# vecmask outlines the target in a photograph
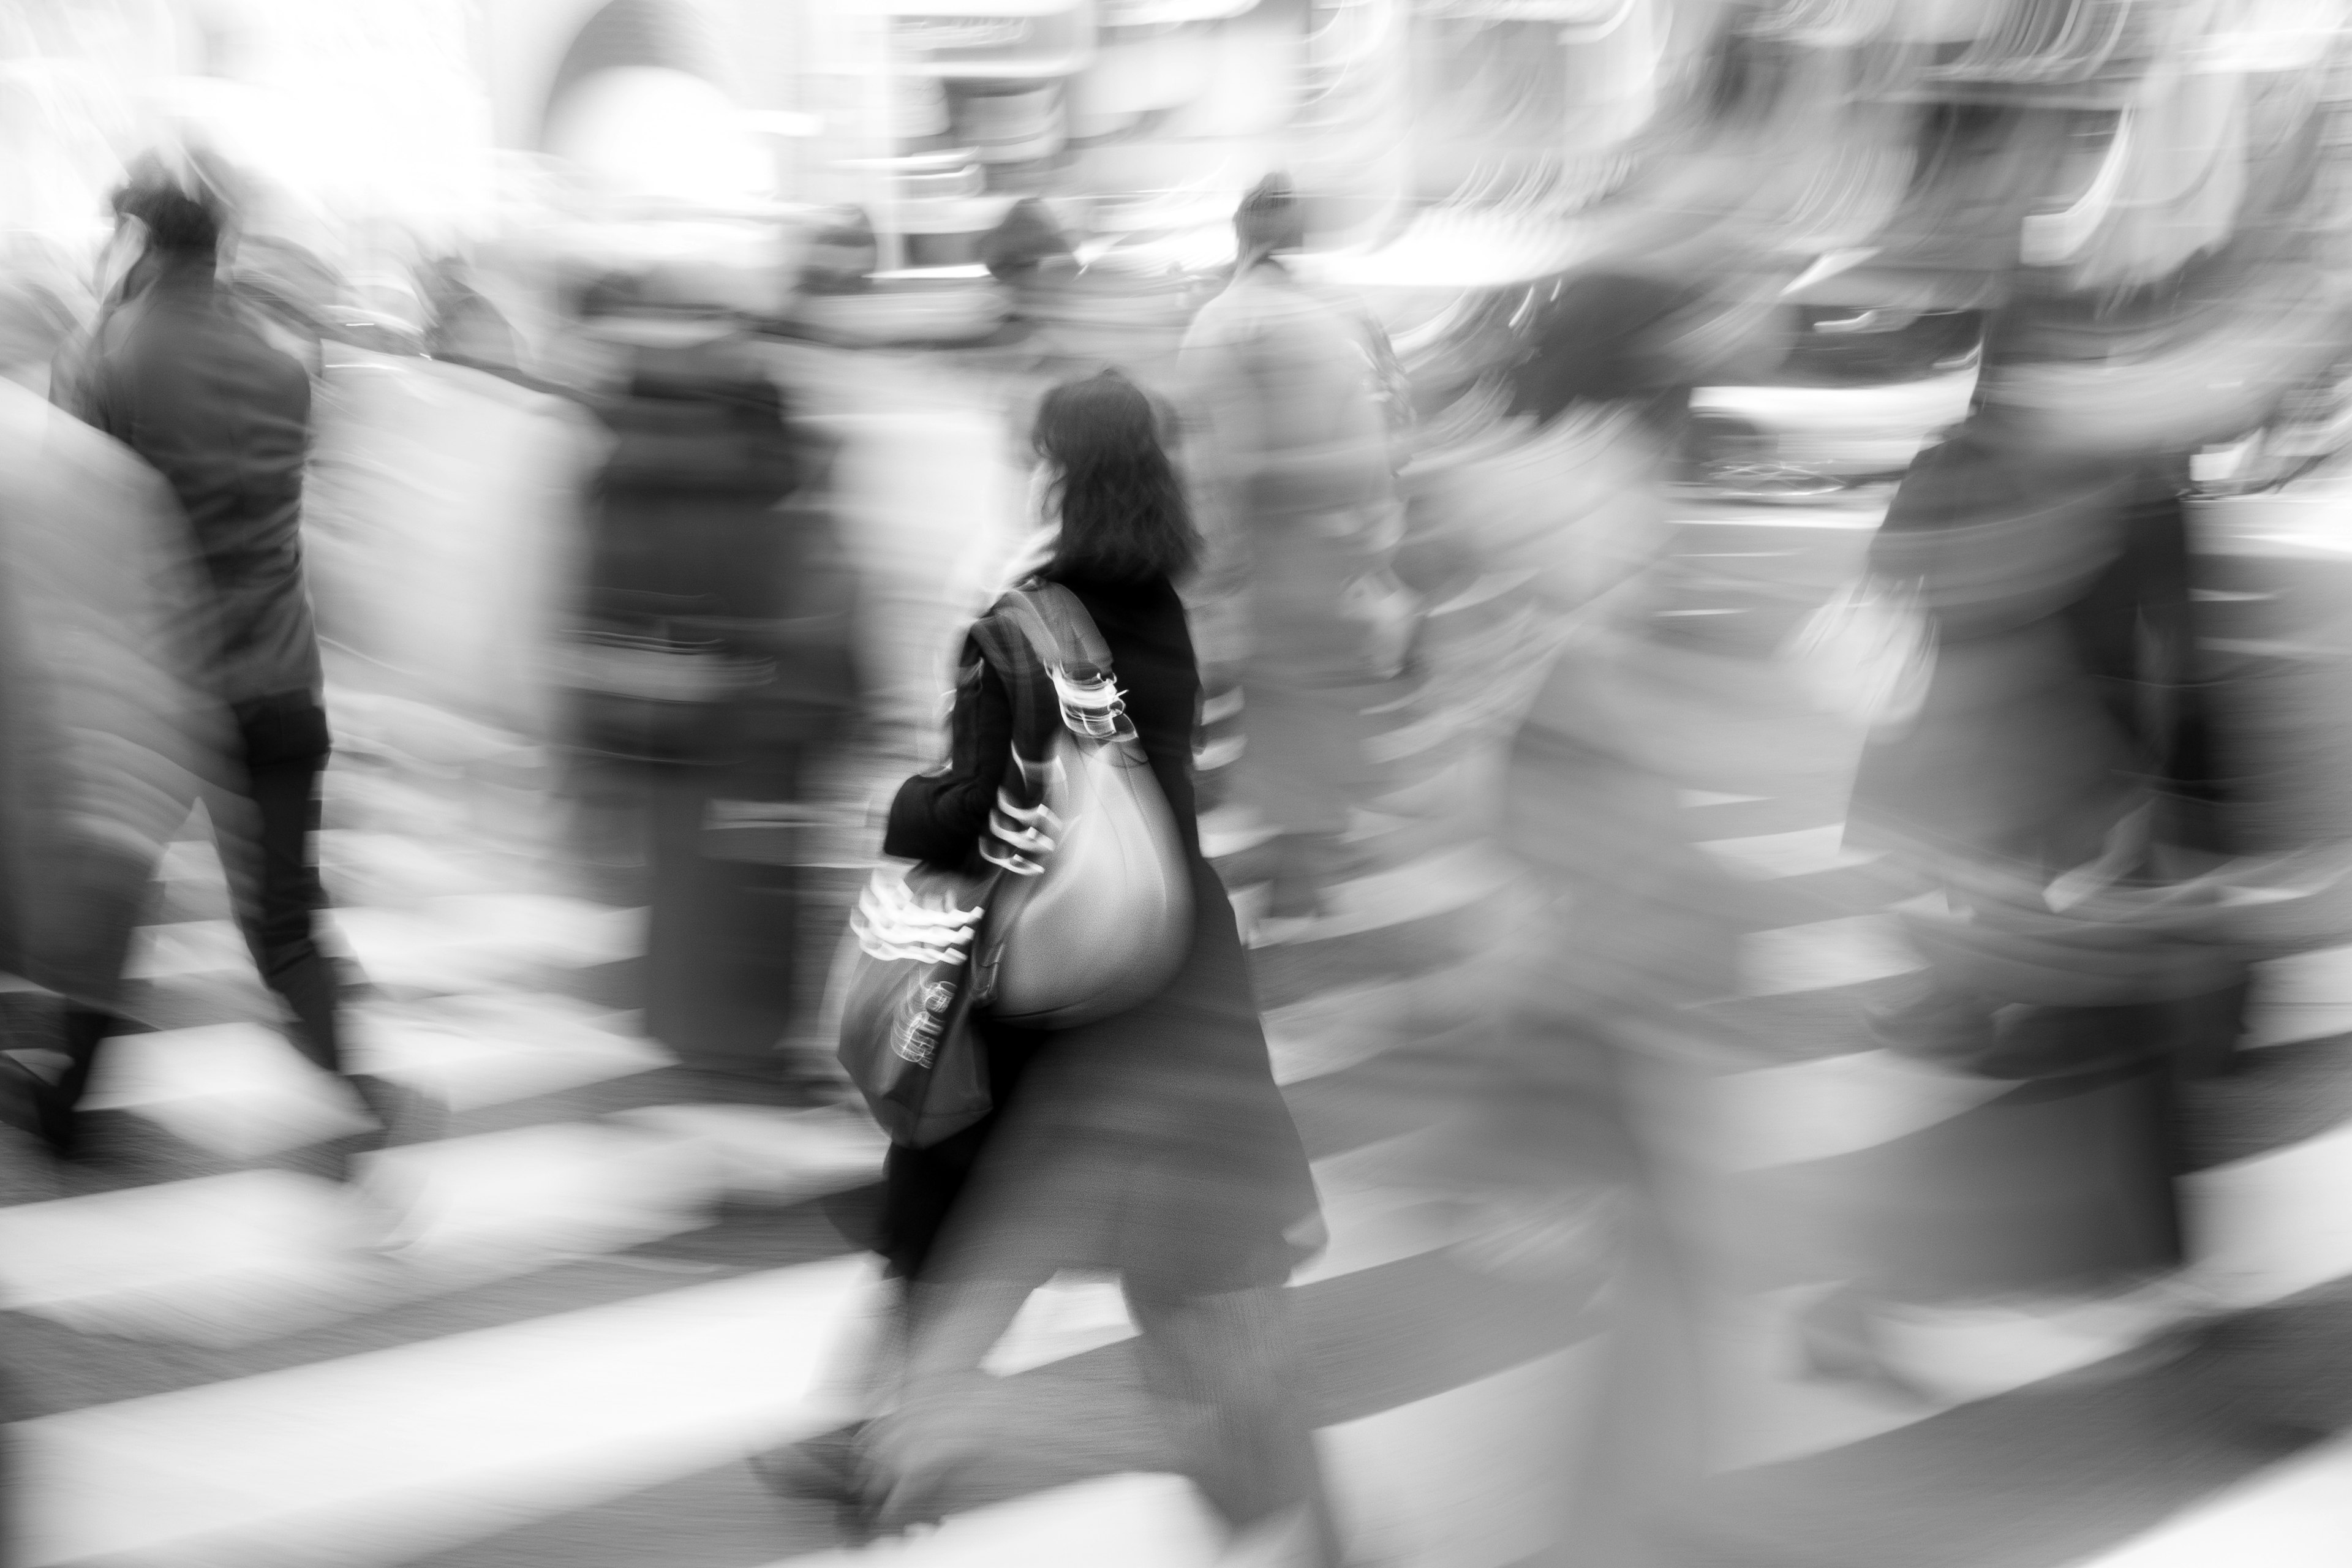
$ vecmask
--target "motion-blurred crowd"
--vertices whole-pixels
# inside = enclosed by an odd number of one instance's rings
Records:
[[[823,1001],[842,924],[900,781],[941,763],[939,701],[960,627],[1054,550],[1062,475],[1030,438],[1046,389],[1113,369],[1151,400],[1202,545],[1181,591],[1199,672],[1193,759],[1202,817],[1250,842],[1241,935],[1262,951],[1343,931],[1383,823],[1462,820],[1511,866],[1525,905],[1461,1016],[1454,1178],[1537,1254],[1619,1247],[1653,1306],[1598,1515],[1634,1521],[1698,1459],[1682,1378],[1705,1225],[1680,1200],[1683,1096],[1739,1047],[1695,1005],[1736,993],[1737,897],[1688,837],[1627,685],[1672,557],[1677,488],[1731,471],[1700,389],[1790,382],[1790,365],[1901,360],[1906,331],[1933,339],[1927,374],[1972,370],[1974,390],[1900,476],[1865,574],[1790,639],[1823,705],[1862,736],[1848,835],[1900,880],[1919,984],[1868,1021],[1888,1051],[2050,1092],[1985,1147],[1940,1147],[1852,1225],[1850,1282],[1808,1318],[1808,1348],[1825,1374],[1903,1383],[1873,1324],[1906,1305],[2129,1299],[2153,1325],[2181,1321],[2178,1079],[2226,1068],[2259,957],[2328,886],[2326,822],[2233,716],[2234,687],[2197,650],[2188,560],[2203,455],[2241,445],[2331,380],[2352,334],[2340,195],[2343,32],[2253,33],[2233,6],[2114,6],[2116,28],[1943,37],[1900,6],[1732,6],[1657,89],[1663,108],[1610,193],[1570,212],[1529,196],[1507,224],[1561,236],[1561,264],[1508,287],[1357,289],[1313,245],[1316,203],[1272,177],[1238,201],[1233,265],[1212,279],[1127,267],[1045,202],[1019,203],[982,250],[1005,324],[982,344],[860,348],[836,331],[840,300],[886,289],[862,216],[811,229],[786,305],[751,307],[718,268],[680,259],[526,278],[440,256],[368,292],[300,248],[240,231],[240,176],[205,155],[152,156],[129,172],[96,265],[26,245],[0,268],[0,971],[10,975],[0,1110],[70,1159],[82,1089],[124,1006],[126,963],[162,857],[200,806],[236,888],[238,921],[299,1049],[351,1082],[377,1128],[334,1156],[432,1133],[434,1109],[351,1058],[341,1021],[370,983],[333,944],[313,846],[330,755],[401,731],[460,780],[517,778],[561,810],[533,824],[551,875],[651,909],[644,1027],[681,1059],[759,1096],[837,1097]],[[1188,1332],[1280,1363],[1278,1327],[1201,1289],[1154,1303],[1180,1403],[1243,1399]],[[1461,763],[1401,794],[1374,743],[1404,712]],[[1275,1487],[1202,1483],[1239,1526],[1306,1507],[1311,1460]]]

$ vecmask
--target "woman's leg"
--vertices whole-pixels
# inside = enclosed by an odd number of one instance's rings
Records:
[[[1267,1561],[1336,1565],[1341,1555],[1314,1441],[1313,1414],[1305,1394],[1288,1300],[1282,1286],[1265,1286],[1212,1295],[1179,1295],[1129,1279],[1124,1286],[1130,1312],[1140,1333],[1139,1354],[1147,1391],[1154,1400],[1186,1472],[1226,1524],[1253,1549],[1286,1537],[1296,1543]]]

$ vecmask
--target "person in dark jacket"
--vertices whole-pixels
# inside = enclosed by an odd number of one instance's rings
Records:
[[[855,718],[854,578],[826,501],[830,450],[796,423],[740,321],[692,301],[690,281],[655,277],[633,289],[607,287],[593,329],[615,357],[618,381],[593,406],[614,441],[594,496],[583,633],[593,647],[698,681],[701,700],[646,702],[612,683],[583,691],[579,740],[588,755],[584,781],[607,807],[645,810],[651,883],[646,1027],[691,1066],[737,1080],[765,1083],[816,1065],[777,1060],[776,1045],[795,1022],[797,922],[803,881],[782,840],[814,767]]]
[[[1200,850],[1190,760],[1202,689],[1184,609],[1171,579],[1190,566],[1195,538],[1146,396],[1109,372],[1049,393],[1036,419],[1035,448],[1051,473],[1058,536],[1041,576],[1074,593],[1107,643],[1130,720],[1181,830],[1196,911],[1188,960],[1161,993],[1109,1019],[1055,1032],[983,1025],[995,1109],[982,1123],[931,1148],[891,1151],[878,1248],[909,1290],[899,1402],[870,1437],[880,1468],[895,1481],[887,1512],[907,1520],[935,1512],[958,1470],[985,1455],[989,1420],[981,1361],[1032,1290],[1063,1269],[1118,1272],[1141,1337],[1141,1361],[1185,1468],[1236,1531],[1328,1544],[1307,1411],[1296,1394],[1283,1285],[1304,1253],[1320,1242],[1318,1209],[1302,1144],[1275,1083],[1230,901]],[[884,852],[918,862],[965,866],[987,833],[1032,853],[1050,854],[1051,820],[1021,826],[998,809],[1014,720],[1003,682],[967,643],[945,767],[908,781],[891,805]]]
[[[232,715],[235,785],[208,798],[247,942],[263,978],[294,1014],[293,1043],[320,1068],[344,1076],[382,1125],[378,1138],[417,1131],[417,1097],[390,1081],[348,1070],[339,1007],[345,978],[317,940],[325,897],[312,854],[330,745],[320,659],[304,575],[300,533],[311,390],[306,368],[279,346],[248,307],[220,282],[220,254],[232,216],[221,170],[200,159],[175,169],[152,160],[138,169],[116,197],[116,213],[143,248],[58,393],[61,403],[160,472],[177,502],[195,559],[198,606],[209,627],[201,685]],[[74,1148],[70,1114],[113,1021],[108,1005],[76,1006],[54,1142],[61,1153]],[[332,1174],[349,1179],[351,1147],[332,1151]]]

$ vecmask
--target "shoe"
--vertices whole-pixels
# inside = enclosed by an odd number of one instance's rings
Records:
[[[0,1124],[10,1126],[38,1140],[51,1157],[60,1163],[79,1161],[85,1152],[79,1138],[79,1116],[65,1104],[57,1088],[13,1055],[0,1054]]]
[[[14,1057],[0,1053],[0,1123],[49,1142],[47,1130],[48,1086]]]
[[[863,1443],[866,1423],[862,1422],[750,1458],[750,1468],[764,1488],[785,1500],[827,1506],[834,1513],[835,1528],[847,1544],[857,1548],[871,1544],[884,1533],[878,1522],[879,1505],[870,1492]]]

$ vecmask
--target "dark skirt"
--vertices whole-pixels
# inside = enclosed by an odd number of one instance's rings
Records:
[[[1059,1270],[1115,1272],[1165,1296],[1199,1296],[1284,1282],[1302,1254],[1297,1243],[1318,1206],[1304,1149],[1273,1075],[1231,906],[1213,870],[1193,860],[1194,935],[1186,965],[1159,995],[1112,1018],[1072,1029],[1044,1032],[990,1026],[986,1034],[996,1110],[980,1124],[931,1149],[890,1152],[877,1247],[899,1276],[931,1281],[972,1277],[1040,1285]]]

